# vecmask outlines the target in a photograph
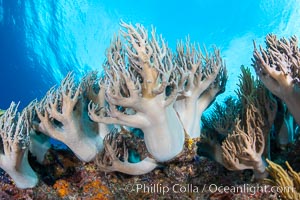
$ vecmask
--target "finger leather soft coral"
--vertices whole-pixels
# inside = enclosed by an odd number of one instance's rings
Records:
[[[87,103],[82,94],[83,92],[82,84],[76,86],[73,73],[69,73],[63,81],[59,89],[51,89],[43,100],[35,108],[39,120],[36,124],[35,129],[66,144],[77,156],[81,160],[87,162],[92,160],[103,147],[103,139],[99,133],[98,130],[97,124],[88,119],[86,107]]]
[[[17,112],[18,104],[17,106],[13,101],[10,106],[3,115],[0,119],[0,167],[9,174],[15,183],[17,187],[22,188],[30,188],[35,187],[38,182],[38,178],[36,174],[31,167],[28,162],[28,153],[30,142],[29,129],[28,114],[25,109],[21,114]]]
[[[113,42],[107,53],[107,64],[105,67],[106,74],[104,87],[106,87],[106,99],[109,105],[106,112],[101,114],[97,113],[97,105],[91,104],[89,108],[89,114],[92,120],[99,122],[110,124],[118,124],[131,127],[140,128],[144,133],[144,138],[148,151],[157,161],[164,162],[172,159],[182,151],[185,137],[184,129],[173,106],[177,96],[178,81],[175,72],[175,66],[172,61],[172,54],[162,38],[156,39],[155,31],[152,31],[152,39],[148,38],[147,32],[143,26],[137,25],[137,27],[128,24],[122,23],[124,30],[123,35],[127,42],[124,46],[118,42]],[[125,113],[128,109],[133,111],[133,114]],[[119,107],[126,108],[124,112],[117,108]],[[167,88],[171,89],[169,94],[166,92]]]
[[[300,66],[300,51],[298,45],[298,40],[296,36],[294,36],[289,39],[283,38],[277,39],[276,35],[269,34],[266,38],[267,49],[263,49],[260,45],[260,52],[256,47],[254,42],[253,65],[257,74],[266,87],[274,94],[284,101],[298,124],[300,124],[300,72],[299,74]]]
[[[193,45],[187,40],[186,44],[178,43],[177,48],[176,62],[179,78],[180,76],[179,93],[177,100],[174,104],[174,107],[178,114],[187,134],[192,138],[200,137],[200,121],[202,114],[212,103],[220,93],[224,92],[227,79],[225,64],[222,60],[219,50],[215,48],[213,53],[209,54],[206,50],[206,55],[203,55],[200,49]]]
[[[256,178],[264,178],[267,174],[264,158],[268,155],[268,135],[273,124],[277,109],[277,105],[262,84],[256,84],[250,76],[241,76],[239,99],[242,105],[231,114],[224,110],[225,119],[219,120],[217,116],[209,118],[213,129],[227,137],[223,140],[222,145],[217,137],[205,134],[208,146],[203,139],[199,143],[201,114],[225,88],[227,77],[225,65],[220,55],[219,50],[215,48],[212,54],[205,51],[205,55],[188,40],[186,44],[178,43],[175,56],[161,36],[157,38],[154,28],[149,37],[146,29],[140,25],[133,26],[122,22],[122,37],[115,37],[106,53],[103,76],[98,77],[96,72],[89,73],[78,84],[75,80],[75,74],[69,73],[58,88],[52,88],[40,102],[34,102],[21,113],[17,113],[17,106],[13,103],[0,118],[0,167],[8,173],[18,188],[30,188],[36,186],[38,178],[26,159],[30,149],[41,163],[45,154],[49,147],[47,141],[50,137],[60,141],[67,145],[82,162],[96,161],[97,168],[87,168],[84,173],[94,174],[96,169],[107,173],[115,171],[133,175],[142,175],[152,171],[162,164],[167,165],[174,160],[183,165],[195,159],[196,141],[199,148],[204,148],[204,152],[230,170],[253,169]],[[296,120],[300,123],[299,88],[299,77],[300,55],[295,36],[289,40],[278,40],[270,34],[267,38],[268,50],[254,51],[254,66],[258,75],[267,88],[285,102]],[[108,199],[111,194],[106,186],[90,176],[87,178],[77,177],[87,181],[79,188],[92,199]],[[63,199],[73,192],[72,183],[61,180],[56,182],[53,187]],[[119,135],[127,139],[133,135],[121,132],[132,130],[134,128],[142,131],[139,143],[130,144],[118,139]],[[172,174],[176,176],[192,169],[184,166]],[[129,150],[139,154],[135,162],[130,162]],[[36,131],[45,134],[44,140],[36,140]],[[242,68],[243,75],[251,72]],[[39,157],[37,148],[43,148]],[[234,101],[227,101],[230,105]],[[297,179],[296,174],[290,170]]]
[[[79,82],[75,82],[75,76],[71,71],[62,81],[60,86],[51,88],[41,101],[33,101],[17,118],[14,104],[1,118],[1,140],[3,147],[0,158],[0,165],[15,181],[18,187],[22,188],[35,186],[37,182],[37,177],[27,161],[27,150],[31,150],[33,154],[41,164],[50,146],[48,139],[53,138],[65,144],[83,162],[93,161],[96,157],[100,157],[99,168],[106,172],[117,171],[133,175],[140,175],[150,172],[157,167],[159,162],[167,162],[185,156],[187,152],[195,151],[195,143],[200,135],[200,122],[201,114],[224,88],[227,79],[225,66],[220,56],[219,50],[215,49],[213,54],[206,53],[205,57],[188,42],[185,49],[180,44],[177,50],[177,60],[161,36],[157,37],[154,28],[149,37],[146,29],[139,24],[135,26],[122,22],[122,37],[115,37],[106,53],[106,61],[104,65],[104,74],[98,78],[96,72],[89,73]],[[142,141],[145,155],[134,163],[130,163],[129,152],[125,142],[122,151],[123,156],[121,160],[115,147],[115,136],[111,135],[113,128],[124,130],[140,129],[143,134]],[[38,133],[43,133],[42,137],[38,137]],[[12,162],[6,161],[12,156]],[[21,180],[17,178],[24,176]]]

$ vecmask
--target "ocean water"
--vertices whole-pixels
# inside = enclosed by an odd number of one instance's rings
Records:
[[[21,101],[21,108],[25,106],[33,99],[43,97],[48,89],[59,82],[69,71],[73,71],[79,77],[91,70],[102,70],[102,64],[105,58],[105,51],[114,34],[118,33],[120,20],[130,23],[141,23],[147,28],[156,27],[157,33],[162,34],[170,47],[174,49],[178,40],[184,39],[189,35],[192,41],[197,42],[209,48],[214,45],[221,49],[221,53],[226,62],[229,79],[227,83],[226,90],[219,98],[223,98],[234,93],[241,65],[250,66],[253,48],[252,40],[260,44],[264,44],[264,37],[269,33],[274,33],[280,36],[300,35],[300,0],[254,0],[250,1],[230,0],[225,1],[219,0],[161,1],[153,0],[149,1],[119,0],[49,0],[45,1],[37,0],[0,0],[0,109],[6,109],[12,101]]]

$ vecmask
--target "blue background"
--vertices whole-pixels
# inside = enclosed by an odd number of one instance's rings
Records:
[[[101,1],[85,0],[0,0],[0,108],[6,109],[12,101],[21,101],[21,107],[25,106],[33,99],[43,97],[49,88],[59,83],[69,70],[73,70],[79,78],[86,72],[93,69],[100,70],[105,57],[105,50],[108,46],[113,34],[118,32],[121,19],[128,23],[140,23],[150,29],[152,25],[156,27],[157,33],[162,34],[170,47],[174,49],[177,41],[183,39],[189,34],[191,40],[210,47],[214,45],[220,48],[223,56],[226,61],[229,74],[229,79],[224,96],[232,95],[236,85],[241,64],[250,66],[253,48],[252,41],[263,44],[266,34],[273,33],[283,36],[300,35],[300,0],[251,0],[246,1],[234,0],[210,0],[163,1],[107,0]]]

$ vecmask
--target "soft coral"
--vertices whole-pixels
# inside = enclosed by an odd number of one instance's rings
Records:
[[[14,181],[17,187],[22,188],[31,188],[35,186],[38,182],[38,177],[29,164],[28,159],[28,152],[30,141],[29,133],[29,129],[28,114],[26,109],[21,113],[17,113],[18,104],[17,106],[13,101],[9,108],[0,119],[0,137],[1,141],[0,145],[1,150],[0,155],[0,166],[3,170],[7,172]]]

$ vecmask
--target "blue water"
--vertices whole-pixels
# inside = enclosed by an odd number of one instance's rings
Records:
[[[222,54],[226,61],[229,75],[226,91],[222,96],[232,95],[236,85],[240,64],[250,66],[253,48],[252,39],[263,45],[265,34],[273,33],[283,36],[300,35],[300,0],[253,0],[249,1],[231,0],[224,1],[220,0],[161,1],[153,0],[149,1],[121,0],[49,0],[45,1],[37,0],[0,0],[0,108],[4,109],[8,107],[11,101],[21,101],[21,107],[26,106],[31,100],[42,97],[51,86],[58,84],[68,71],[72,70],[80,77],[87,71],[94,69],[101,70],[101,66],[104,60],[104,52],[114,34],[119,30],[119,23],[122,18],[125,22],[140,23],[150,29],[152,24],[156,27],[158,33],[163,35],[170,47],[174,49],[177,41],[190,35],[191,40],[210,47],[214,44],[221,49]]]

